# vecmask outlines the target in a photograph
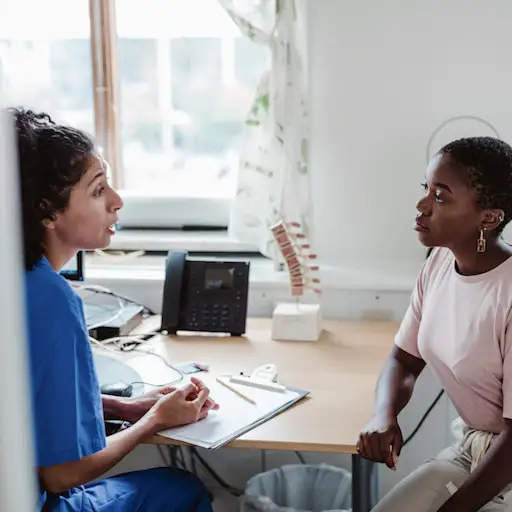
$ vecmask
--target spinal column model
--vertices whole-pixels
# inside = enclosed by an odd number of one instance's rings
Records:
[[[320,279],[313,277],[313,273],[319,270],[318,265],[311,265],[312,260],[316,260],[317,255],[310,252],[311,248],[306,236],[301,230],[301,225],[295,222],[287,223],[281,221],[270,227],[276,242],[277,246],[282,254],[288,268],[290,280],[291,292],[292,296],[299,297],[305,294],[306,290],[317,294],[321,293],[319,288],[314,285],[320,284]]]

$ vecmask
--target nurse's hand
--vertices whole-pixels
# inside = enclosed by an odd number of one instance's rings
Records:
[[[144,394],[141,398],[148,399],[154,399],[155,401],[163,396],[168,394],[177,389],[175,386],[161,386],[152,389]]]
[[[144,416],[158,401],[162,397],[176,391],[177,387],[163,386],[151,390],[144,394],[143,396],[125,399],[122,409],[122,414],[119,413],[120,419],[134,423]],[[218,409],[218,405],[212,400],[209,397],[205,405],[210,409]],[[197,389],[195,391],[196,396],[197,394],[198,388],[205,385],[200,380],[193,377],[191,380],[195,385]]]
[[[154,424],[155,432],[165,429],[188,424],[198,421],[207,417],[210,410],[219,408],[213,400],[209,398],[209,390],[200,379],[192,378],[190,383],[181,388],[171,390],[160,397],[148,413]]]

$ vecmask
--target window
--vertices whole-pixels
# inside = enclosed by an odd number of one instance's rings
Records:
[[[69,123],[90,133],[94,133],[94,117],[89,12],[89,0],[76,0],[72,2],[64,0],[45,0],[45,2],[36,2],[32,0],[18,0],[3,8],[0,20],[0,96],[9,98],[9,105],[25,107],[49,112],[57,121]],[[59,18],[53,14],[59,12]]]
[[[183,198],[232,198],[235,192],[238,151],[243,133],[244,121],[266,62],[268,51],[246,40],[216,0],[175,0],[171,1],[117,0],[116,5],[116,19],[119,86],[120,90],[123,187],[129,190],[143,191],[149,195],[156,193]]]
[[[269,50],[253,43],[243,36],[217,0],[42,0],[22,0],[9,3],[0,20],[0,92],[6,94],[11,103],[47,111],[59,121],[66,122],[95,134],[107,158],[113,165],[116,181],[126,202],[120,219],[129,227],[171,227],[179,215],[179,224],[227,225],[229,205],[235,193],[238,156],[245,120],[258,83],[269,58]]]

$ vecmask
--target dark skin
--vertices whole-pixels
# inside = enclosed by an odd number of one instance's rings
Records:
[[[421,243],[428,247],[446,247],[454,253],[458,273],[465,275],[477,275],[493,269],[512,256],[512,247],[503,241],[498,232],[504,213],[501,209],[483,210],[477,206],[476,193],[467,181],[464,171],[454,163],[449,155],[438,155],[432,159],[426,173],[425,195],[417,204],[418,215],[416,228]],[[373,418],[360,434],[356,448],[361,456],[373,461],[384,463],[390,468],[395,468],[404,441],[398,422],[398,415],[410,400],[417,379],[425,366],[425,362],[395,346],[392,351],[381,373],[377,386]],[[505,426],[477,468],[439,510],[439,512],[476,512],[501,492],[506,485],[512,481],[512,420],[505,419]],[[487,243],[485,252],[476,252],[477,240],[482,229]]]

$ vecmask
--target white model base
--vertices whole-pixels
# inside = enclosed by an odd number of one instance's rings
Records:
[[[319,304],[285,303],[279,303],[274,310],[272,320],[272,339],[276,340],[291,341],[317,341],[322,331],[322,320],[320,306]]]

